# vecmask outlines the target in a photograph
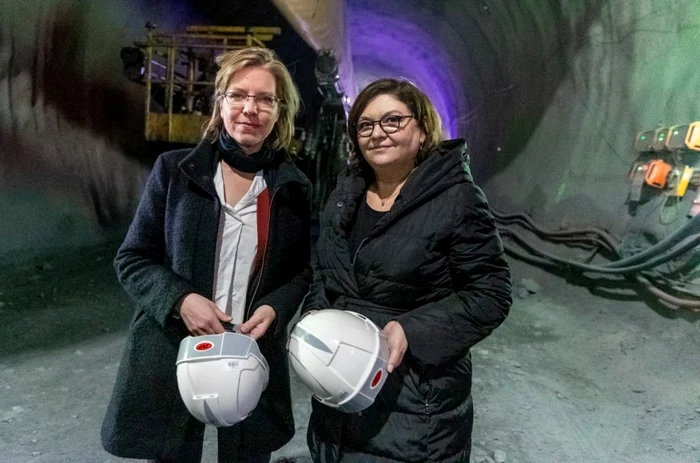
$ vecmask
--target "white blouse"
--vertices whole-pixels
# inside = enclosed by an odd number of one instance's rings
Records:
[[[265,190],[266,186],[262,171],[257,172],[248,190],[238,203],[232,206],[225,202],[224,185],[221,163],[218,163],[214,179],[215,187],[221,203],[221,211],[217,237],[217,255],[215,265],[215,276],[213,289],[214,303],[224,312],[232,317],[232,323],[236,324],[244,322],[247,290],[251,272],[258,246],[257,229],[257,197]]]

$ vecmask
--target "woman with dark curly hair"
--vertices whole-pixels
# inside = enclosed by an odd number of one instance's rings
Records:
[[[386,333],[390,349],[389,376],[372,406],[359,413],[347,414],[314,401],[308,432],[308,443],[314,462],[460,462],[469,461],[473,417],[470,348],[490,334],[506,318],[512,301],[509,269],[499,235],[484,194],[474,183],[469,170],[466,143],[462,140],[443,140],[439,116],[427,96],[410,82],[383,78],[363,89],[349,114],[349,134],[354,146],[354,161],[342,175],[323,212],[318,246],[318,264],[309,296],[305,299],[304,312],[329,308],[351,310],[369,318]]]

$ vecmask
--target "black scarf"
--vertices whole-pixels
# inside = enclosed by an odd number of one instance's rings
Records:
[[[221,129],[217,147],[222,159],[231,167],[242,172],[253,173],[272,167],[276,162],[278,152],[264,145],[259,152],[248,155],[242,150],[236,141],[229,135],[225,129]]]

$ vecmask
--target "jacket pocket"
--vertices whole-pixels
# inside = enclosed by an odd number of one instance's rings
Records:
[[[424,404],[430,402],[432,388],[431,385],[423,373],[422,373],[416,368],[409,366],[406,368],[407,372],[405,379],[405,384],[415,395],[419,401],[419,402]]]
[[[423,401],[427,403],[430,402],[432,395],[432,385],[427,378],[420,378],[418,385],[418,390]]]

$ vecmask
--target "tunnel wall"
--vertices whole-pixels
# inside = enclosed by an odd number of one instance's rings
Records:
[[[527,212],[551,227],[593,223],[622,233],[632,228],[661,237],[684,221],[690,194],[680,202],[652,196],[632,215],[626,199],[630,187],[624,182],[635,155],[631,148],[636,131],[700,119],[697,100],[700,24],[700,3],[676,0],[660,3],[649,0],[527,1],[406,0],[402,2],[347,0],[350,36],[356,78],[360,86],[386,74],[412,78],[424,88],[440,109],[449,136],[466,138],[471,148],[473,172],[478,183],[483,184],[493,205],[504,212]],[[150,166],[141,157],[140,133],[143,125],[142,88],[122,78],[119,48],[141,38],[145,22],[156,18],[162,30],[175,30],[195,21],[194,2],[39,0],[29,8],[17,0],[3,0],[0,11],[0,257],[14,251],[93,242],[129,219]],[[217,4],[215,16],[222,22],[222,6]]]
[[[5,0],[0,8],[0,159],[0,255],[3,260],[28,252],[39,253],[54,248],[94,243],[102,240],[131,215],[149,168],[139,161],[143,117],[142,88],[123,79],[119,54],[120,48],[142,37],[145,22],[155,17],[164,18],[160,26],[177,26],[176,21],[168,25],[166,17],[186,16],[186,8],[163,2],[150,2],[149,6],[126,2],[63,0],[44,0],[33,2],[31,9],[22,1]]]
[[[637,131],[700,120],[697,92],[700,76],[696,71],[700,56],[700,3],[679,0],[660,3],[649,0],[529,1],[488,0],[478,1],[452,0],[385,2],[348,0],[355,74],[361,87],[383,75],[407,76],[425,89],[442,115],[447,136],[465,137],[471,147],[472,169],[478,183],[484,186],[493,205],[505,212],[527,212],[550,228],[595,224],[622,234],[633,231],[659,238],[682,225],[694,193],[690,189],[683,201],[650,192],[635,209],[628,202],[628,173],[637,156],[632,147]],[[694,166],[696,157],[688,156],[684,161]]]
[[[144,38],[146,22],[154,22],[162,32],[178,32],[193,24],[281,26],[281,33],[270,44],[288,65],[303,95],[317,92],[313,74],[313,53],[283,20],[271,2],[259,1],[252,10],[248,2],[215,2],[188,0],[127,0],[115,2],[107,0],[39,0],[28,3],[18,0],[0,0],[0,264],[31,254],[41,253],[49,249],[92,244],[123,233],[131,218],[154,158],[167,147],[145,143],[143,135],[145,87],[123,77],[120,49]],[[309,109],[305,106],[299,118],[303,122]]]
[[[634,233],[649,235],[652,242],[658,240],[684,224],[695,192],[690,188],[682,200],[646,188],[638,205],[627,200],[631,189],[627,178],[633,162],[642,158],[632,149],[637,132],[700,120],[699,94],[700,78],[697,68],[700,56],[700,3],[687,1],[658,2],[636,0],[603,2],[595,11],[583,11],[571,1],[556,14],[564,22],[550,42],[562,44],[559,51],[537,57],[534,65],[514,98],[520,104],[511,107],[498,136],[481,146],[476,155],[492,161],[490,169],[485,169],[486,186],[495,205],[512,212],[528,212],[550,228],[590,224],[605,227],[624,237]],[[678,160],[693,167],[700,167],[700,155],[690,154]],[[537,97],[548,103],[536,112]],[[547,88],[547,94],[538,96],[539,88]],[[483,121],[493,120],[493,115],[485,114]]]

